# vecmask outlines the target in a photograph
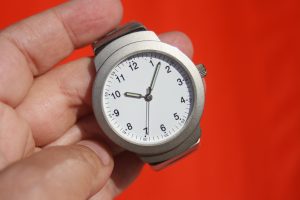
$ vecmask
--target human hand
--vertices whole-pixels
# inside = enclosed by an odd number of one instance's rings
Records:
[[[92,113],[91,104],[91,87],[95,73],[92,58],[85,57],[58,67],[52,68],[58,63],[77,49],[89,44],[102,36],[117,26],[122,16],[122,6],[118,0],[74,0],[24,20],[0,32],[0,195],[1,199],[111,199],[117,195],[137,177],[143,164],[136,156],[117,147],[110,143],[101,132]],[[192,55],[192,45],[188,38],[181,33],[171,32],[160,35],[161,40],[176,46],[188,55]]]

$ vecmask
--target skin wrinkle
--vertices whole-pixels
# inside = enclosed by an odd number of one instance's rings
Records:
[[[94,24],[98,24],[102,23],[107,24],[113,24],[113,27],[110,28],[105,30],[105,33],[100,36],[101,37],[112,30],[113,29],[118,25],[122,19],[123,13],[123,7],[120,5],[122,4],[116,4],[116,6],[111,11],[108,9],[104,9],[104,7],[102,6],[100,7],[101,11],[98,11],[94,10],[94,12],[101,12],[103,16],[107,16],[109,17],[104,17],[98,18],[94,17],[91,19],[90,20],[91,26]],[[96,16],[94,13],[92,16]],[[114,17],[118,17],[114,19],[113,19]],[[89,23],[87,20],[86,23]],[[115,1],[117,0],[113,0]]]
[[[101,191],[98,192],[93,196],[88,200],[110,200],[114,199],[119,193],[120,192],[119,189],[116,188],[114,181],[110,178],[106,183],[104,187],[103,187]]]
[[[94,9],[86,9],[84,10],[80,7],[73,7],[72,12],[69,11],[65,12],[61,12],[60,17],[64,22],[64,24],[70,24],[70,26],[66,26],[68,30],[72,31],[74,37],[73,40],[76,47],[79,47],[78,43],[79,39],[77,39],[85,35],[94,34],[94,29],[95,25],[100,24],[106,24],[111,26],[104,26],[100,29],[102,33],[98,35],[102,35],[107,32],[108,32],[116,26],[121,21],[123,10],[121,4],[117,3],[113,3],[109,0],[105,0],[100,4],[94,5]],[[69,22],[75,18],[80,24],[84,24],[85,29],[83,33],[82,28],[77,26],[73,27],[73,24]],[[57,13],[60,13],[61,7],[56,7]],[[86,5],[91,5],[88,0],[85,0]],[[77,15],[72,14],[76,12]],[[84,17],[88,15],[90,17]],[[96,7],[98,9],[95,9],[95,5]],[[72,15],[72,17],[68,16]],[[80,15],[77,14],[80,13]],[[117,2],[119,1],[114,1]]]
[[[27,66],[28,66],[32,74],[38,73],[37,72],[35,65],[36,67],[36,61],[31,57],[24,44],[18,40],[18,37],[13,37],[15,36],[14,32],[27,32],[27,35],[29,35],[32,37],[33,34],[34,36],[34,31],[32,31],[28,25],[27,26],[25,22],[19,22],[19,24],[11,27],[1,32],[0,36],[1,36],[9,42],[11,43],[15,50],[19,51],[24,57],[27,62]],[[29,31],[30,29],[31,31],[31,32]]]
[[[78,107],[83,105],[87,106],[91,106],[90,98],[92,85],[94,78],[95,72],[93,64],[91,58],[83,58],[78,61],[81,62],[86,63],[87,69],[88,67],[88,72],[90,76],[88,80],[83,80],[88,82],[88,84],[86,84],[86,87],[78,86],[76,84],[76,88],[72,83],[70,86],[70,82],[74,81],[75,82],[77,77],[68,77],[69,73],[65,72],[65,76],[57,76],[57,82],[59,89],[63,95],[64,95],[69,98],[69,107]],[[75,72],[81,70],[78,68],[72,68],[72,74],[76,74]],[[78,78],[80,78],[81,74],[80,74],[76,76],[80,76]],[[87,91],[83,93],[82,91]],[[77,64],[80,65],[80,63]]]
[[[7,49],[1,53],[0,58],[2,61],[0,64],[0,101],[15,108],[26,95],[29,89],[30,88],[20,88],[24,86],[20,84],[10,84],[10,91],[5,87],[1,87],[9,83],[11,79],[17,79],[25,85],[31,85],[33,81],[33,77],[31,72],[28,67],[24,67],[28,62],[23,54],[17,49],[16,51],[16,46],[11,42],[7,39],[4,38],[3,34],[0,33],[0,45]],[[22,76],[15,77],[17,73],[22,74]],[[9,53],[13,51],[15,53]]]
[[[92,181],[94,181],[93,185],[97,185],[98,179],[100,175],[101,177],[101,171],[99,171],[99,163],[101,163],[99,159],[96,156],[93,160],[97,162],[97,165],[89,165],[93,167],[94,167],[95,172],[97,172],[96,174],[98,175],[96,179],[92,179]],[[106,145],[102,143],[102,145],[101,145],[107,152],[110,156],[110,158],[112,158],[112,154],[109,150],[109,149]],[[102,188],[96,188],[92,191],[91,189],[89,196],[90,197],[91,197],[93,193],[94,194]],[[112,166],[111,169],[110,174],[112,173],[114,166],[113,168],[114,164],[114,160],[112,159],[110,159],[110,165]],[[80,145],[76,145],[76,147],[79,147],[84,148],[88,151],[92,152],[93,151],[85,146]],[[95,156],[95,152],[91,154],[87,154],[90,156]]]
[[[72,44],[72,49],[75,49],[76,47],[76,42],[74,41],[78,41],[77,37],[73,30],[67,26],[65,22],[63,17],[61,16],[57,10],[57,9],[53,8],[55,9],[51,9],[50,12],[54,14],[53,15],[59,20],[56,21],[60,22],[65,31],[63,32],[67,34],[67,37],[70,41],[71,46]],[[71,50],[70,53],[72,52]]]
[[[14,90],[20,91],[30,87],[35,87],[24,101],[26,105],[21,104],[18,108],[18,114],[31,123],[28,131],[29,135],[22,134],[23,138],[15,134],[10,134],[12,143],[13,151],[30,149],[28,153],[22,155],[27,157],[16,162],[0,172],[0,196],[4,199],[11,199],[12,195],[19,199],[35,199],[86,199],[100,191],[112,198],[119,193],[131,183],[140,171],[142,164],[137,158],[133,159],[123,152],[117,154],[109,167],[102,167],[99,157],[95,153],[92,147],[75,145],[79,141],[62,143],[62,147],[53,146],[48,152],[49,147],[41,149],[36,147],[34,143],[29,147],[16,144],[17,138],[27,144],[30,139],[30,130],[37,132],[45,144],[63,136],[69,128],[76,126],[83,119],[87,117],[81,113],[86,110],[91,113],[90,98],[94,73],[91,58],[87,58],[85,62],[74,62],[69,65],[67,70],[53,75],[53,80],[45,73],[35,81],[33,86],[22,81]],[[83,1],[72,1],[57,8],[64,19],[65,26],[70,26],[71,30],[67,30],[75,34],[73,48],[86,45],[117,25],[117,18],[121,19],[120,13],[121,7],[118,1],[104,0],[87,0]],[[37,62],[41,62],[43,69],[36,73],[59,68],[44,69],[48,66],[51,67],[74,49],[65,48],[69,42],[65,31],[61,28],[62,24],[57,25],[59,18],[47,19],[54,15],[47,12],[29,19],[31,24],[35,20],[39,26],[33,24],[32,29],[43,27],[42,31],[37,29],[38,33],[34,41],[25,41],[29,50],[33,50],[33,55]],[[99,132],[99,128],[95,120],[95,126],[84,124],[84,131],[98,138],[93,142],[104,140],[104,146],[106,141]],[[189,44],[185,44],[186,38],[182,38],[182,42],[177,38],[176,43],[184,52]],[[173,33],[163,34],[173,45],[172,38],[178,36]],[[10,79],[12,83],[21,74],[13,72]],[[111,175],[114,159],[116,163],[113,174]],[[3,180],[4,174],[10,173],[10,176]],[[18,37],[24,36],[21,32],[17,32]],[[84,7],[82,2],[87,2],[88,6]],[[56,80],[60,74],[63,80]],[[54,40],[49,40],[50,36],[55,36]],[[4,85],[10,84],[7,78]],[[60,70],[68,66],[59,66]],[[27,127],[23,127],[22,131],[27,131]],[[49,180],[43,179],[46,174]],[[19,127],[17,122],[13,127]],[[51,53],[44,52],[44,50],[51,51]],[[38,152],[31,155],[31,151]],[[70,184],[63,184],[67,180]],[[23,109],[23,115],[19,112]],[[103,144],[97,144],[99,148]],[[45,55],[49,59],[44,59]],[[66,41],[66,45],[62,45]],[[28,73],[32,72],[28,69]]]
[[[24,150],[25,149],[23,153],[22,157],[25,158],[31,155],[35,150],[35,143],[33,139],[31,129],[29,125],[27,123],[28,129],[28,133],[30,134],[27,134],[27,143],[26,141],[25,146]]]
[[[39,163],[39,167],[37,168],[32,167],[28,161],[23,167],[22,172],[27,171],[27,173],[23,173],[20,175],[13,173],[10,179],[15,180],[14,176],[19,177],[22,177],[22,174],[25,175],[35,174],[34,176],[30,176],[30,179],[25,177],[21,178],[24,191],[29,191],[30,193],[33,189],[29,186],[36,185],[36,192],[40,194],[47,194],[49,187],[45,187],[50,183],[52,189],[64,188],[63,183],[66,177],[66,173],[72,173],[73,166],[78,166],[75,168],[79,174],[74,175],[77,176],[82,176],[81,181],[85,187],[81,188],[78,192],[74,197],[78,197],[78,195],[83,195],[81,199],[83,199],[84,194],[81,192],[86,191],[88,195],[90,192],[89,185],[93,184],[97,185],[97,183],[90,183],[93,181],[98,181],[98,178],[94,179],[94,176],[98,177],[102,172],[100,169],[103,168],[101,163],[98,158],[93,151],[86,147],[78,145],[67,148],[63,147],[58,148],[56,147],[52,147],[42,154],[45,156],[50,155],[50,159],[42,164],[47,168],[43,168]],[[87,168],[89,172],[87,176],[82,174],[82,170],[86,170]],[[63,148],[64,150],[63,155],[59,156],[54,155],[59,155]],[[36,155],[35,159],[42,156],[43,155]],[[61,177],[59,182],[57,181],[57,177]],[[66,155],[68,155],[68,159],[66,159]],[[103,176],[101,175],[99,178]]]
[[[27,44],[37,40],[41,37],[31,26],[27,24],[29,20],[25,20],[12,27],[11,26],[8,30],[4,30],[3,33],[7,39],[14,44],[19,51],[21,51],[28,61],[31,70],[34,75],[44,72],[44,70],[40,71],[40,68],[37,68],[38,62],[34,58],[36,57],[31,55],[31,51],[27,48]],[[66,22],[66,18],[60,14],[61,7],[57,7],[44,14],[53,15],[62,26],[65,31],[62,32],[68,37],[64,37],[64,39],[68,38],[71,41],[70,44],[72,47],[67,49],[73,49],[81,46],[79,42],[79,36],[75,33],[79,31],[73,30],[72,26],[68,26]],[[113,15],[117,17],[108,17],[111,15],[106,14],[107,10],[111,9],[104,9],[101,5],[103,15],[99,17],[99,14],[91,17],[87,20],[87,27],[92,26],[97,23],[100,24],[111,24],[107,31],[109,31],[113,25],[118,23],[120,21],[121,17],[122,10],[120,6],[116,6],[113,10],[111,8],[112,13],[109,14],[114,14],[113,11],[119,14]],[[19,36],[18,35],[21,31],[26,33],[26,39],[22,42],[18,40]],[[16,35],[16,37],[11,37],[11,35]],[[54,19],[50,16],[46,16],[49,18]],[[72,15],[74,11],[68,14]],[[82,8],[78,8],[79,11]],[[68,54],[72,52],[70,50]],[[42,68],[48,68],[47,66]],[[52,21],[49,22],[51,25]]]
[[[8,161],[5,157],[1,151],[0,154],[0,171],[5,168],[8,162]]]
[[[35,110],[39,110],[39,113],[49,113],[49,110],[51,115],[51,109],[55,104],[60,105],[67,105],[65,106],[61,106],[65,109],[63,110],[68,110],[70,107],[75,109],[74,113],[79,108],[82,103],[79,97],[79,100],[77,95],[76,97],[74,93],[75,92],[65,92],[71,88],[73,90],[75,89],[71,87],[73,86],[62,87],[65,88],[69,88],[67,89],[60,90],[55,89],[55,85],[68,85],[66,81],[67,77],[66,78],[58,76],[57,77],[53,72],[51,77],[54,77],[57,83],[58,84],[53,84],[48,81],[45,79],[39,78],[35,84],[35,90],[45,91],[38,86],[41,84],[46,86],[51,85],[52,89],[51,88],[49,92],[44,92],[40,95],[39,96],[41,99],[35,102],[35,105],[41,105],[39,106],[35,106],[36,109],[32,110],[35,114]],[[57,112],[52,114],[53,117],[54,118],[61,119],[64,121],[65,116],[66,112],[62,110],[58,110],[56,109]],[[48,123],[51,128],[51,125],[47,119],[43,120],[45,118],[47,118],[47,116],[43,115],[42,116],[37,118],[35,116],[34,120],[38,120],[34,123],[40,122],[37,124],[42,124],[46,125]],[[46,98],[48,94],[49,93],[53,93],[56,95],[51,95],[51,98]],[[47,132],[51,133],[52,132],[49,128]],[[38,129],[36,129],[36,131],[41,131]],[[53,131],[56,132],[54,127]],[[75,91],[79,92],[78,91],[77,88]],[[69,69],[72,70],[72,68]],[[61,69],[56,69],[59,70]],[[31,116],[33,115],[28,115]]]
[[[0,112],[2,112],[1,116],[1,120],[4,124],[0,128],[0,144],[1,144],[0,148],[4,154],[6,158],[8,164],[17,160],[24,157],[24,155],[29,153],[34,150],[34,142],[32,137],[31,132],[30,126],[26,123],[24,119],[20,118],[16,112],[10,107],[6,105],[2,104],[1,109],[0,107]],[[16,151],[14,146],[11,138],[15,138],[13,137],[17,137],[14,142],[21,147]],[[17,126],[13,126],[14,123],[19,125]]]

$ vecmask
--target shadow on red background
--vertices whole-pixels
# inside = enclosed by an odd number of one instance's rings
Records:
[[[122,195],[117,199],[206,199],[300,199],[300,64],[300,4],[298,0],[271,1],[197,0],[186,0],[182,1],[166,0],[143,1],[139,0],[124,0],[124,22],[134,20],[140,21],[148,27],[159,33],[172,30],[179,30],[187,33],[193,41],[195,50],[194,61],[206,64],[208,69],[207,86],[207,101],[202,122],[203,134],[201,146],[198,151],[172,166],[158,173],[146,167],[136,182]],[[0,28],[60,3],[62,0],[46,0],[40,1],[34,0],[20,1],[13,0],[0,3]],[[76,52],[70,59],[92,54],[89,47]]]

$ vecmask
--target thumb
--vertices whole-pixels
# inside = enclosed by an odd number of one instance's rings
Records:
[[[59,146],[46,148],[39,152],[34,154],[30,157],[20,161],[1,171],[0,176],[0,196],[4,199],[47,199],[86,199],[92,196],[103,187],[111,175],[113,168],[113,160],[110,154],[101,144],[91,141],[83,141],[79,144],[70,146]]]

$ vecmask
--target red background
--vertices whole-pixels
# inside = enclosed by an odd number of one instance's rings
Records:
[[[123,1],[124,7],[124,22],[134,20],[141,21],[149,28],[159,33],[172,30],[179,30],[187,33],[193,41],[195,49],[194,62],[206,64],[208,70],[207,85],[207,98],[204,115],[201,123],[203,130],[201,145],[198,151],[172,166],[160,172],[154,172],[147,166],[134,184],[117,199],[130,199],[231,199],[300,199],[300,57],[300,2],[296,0],[273,1],[253,0],[186,0],[182,1],[166,0],[153,0],[149,1],[133,0]],[[0,29],[14,22],[60,3],[62,0],[13,0],[0,2]],[[86,48],[75,53],[73,59],[91,52]]]

